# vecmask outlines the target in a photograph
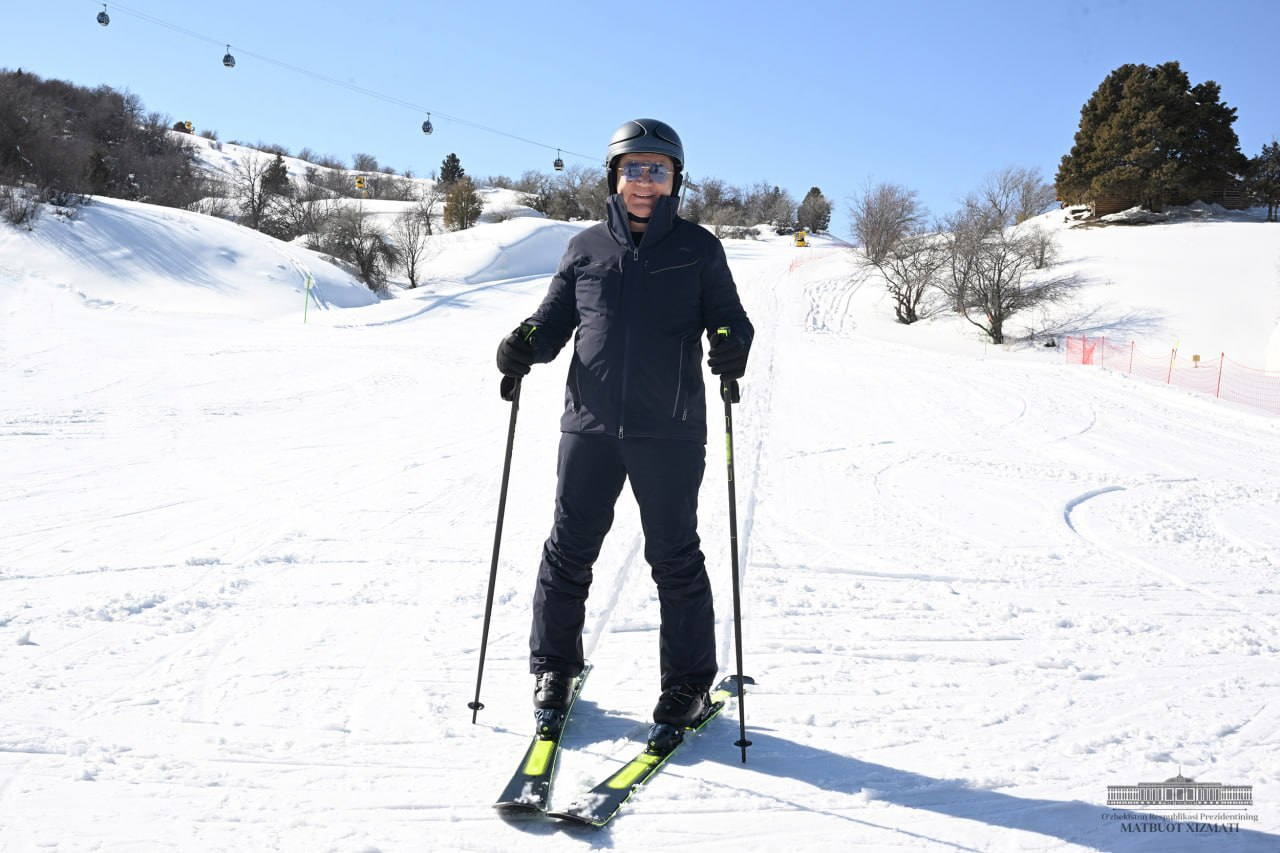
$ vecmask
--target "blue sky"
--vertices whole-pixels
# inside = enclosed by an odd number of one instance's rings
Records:
[[[1180,62],[1194,83],[1214,79],[1238,114],[1236,129],[1248,157],[1280,133],[1280,100],[1274,89],[1274,34],[1280,27],[1280,3],[1255,0],[1209,4],[1179,0],[1078,0],[1002,2],[708,2],[629,4],[583,0],[447,3],[223,2],[194,4],[140,0],[108,5],[110,27],[95,23],[101,2],[54,0],[6,9],[0,36],[0,65],[89,86],[104,84],[139,95],[147,109],[217,131],[222,140],[277,143],[295,152],[305,147],[349,161],[354,152],[372,153],[385,166],[427,175],[452,151],[475,177],[549,169],[559,147],[566,162],[598,163],[614,128],[631,117],[653,116],[671,123],[683,137],[691,178],[717,177],[739,186],[767,180],[800,197],[818,185],[837,208],[832,231],[847,234],[846,200],[869,180],[898,182],[916,190],[933,213],[947,213],[990,172],[1004,166],[1038,167],[1050,181],[1077,128],[1080,108],[1109,71],[1125,63]],[[228,43],[239,61],[233,70],[220,64]],[[419,131],[425,110],[432,111],[433,136]]]

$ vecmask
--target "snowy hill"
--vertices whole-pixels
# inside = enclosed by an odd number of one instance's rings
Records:
[[[739,763],[736,709],[688,745],[605,832],[503,820],[489,808],[524,749],[531,722],[525,655],[533,572],[550,520],[564,359],[531,373],[522,399],[479,724],[470,718],[507,418],[492,360],[497,340],[536,305],[573,226],[526,216],[449,236],[429,286],[379,301],[315,254],[200,215],[101,200],[66,221],[48,212],[31,231],[0,230],[0,708],[0,848],[7,850],[651,850],[655,845],[706,850],[1275,850],[1280,847],[1280,669],[1280,419],[1155,384],[1064,364],[1060,350],[988,348],[948,317],[906,328],[837,247],[791,248],[784,239],[728,242],[730,262],[759,333],[735,421],[746,670],[759,682],[747,698],[748,764]],[[1063,259],[1091,281],[1075,308],[1094,328],[1261,360],[1275,337],[1280,227],[1221,221],[1062,232]],[[554,797],[562,805],[636,749],[657,692],[657,611],[634,504],[625,494],[597,569],[584,642],[596,666],[568,738]],[[1195,819],[1189,809],[1112,811],[1107,788],[1178,777],[1252,788],[1253,805]],[[716,588],[722,668],[732,661],[726,474],[713,436],[699,515],[704,549]],[[316,293],[303,323],[306,273]]]
[[[233,314],[246,318],[265,319],[299,315],[306,301],[308,275],[317,308],[348,308],[370,305],[378,301],[368,288],[312,251],[281,242],[223,220],[185,211],[105,198],[71,210],[71,217],[51,215],[31,233],[0,230],[0,256],[21,262],[23,276],[57,284],[98,307],[116,306],[151,310]]]

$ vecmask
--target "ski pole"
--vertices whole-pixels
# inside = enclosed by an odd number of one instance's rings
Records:
[[[746,736],[744,696],[746,679],[743,674],[743,663],[740,594],[740,581],[737,533],[736,498],[733,455],[732,405],[741,400],[737,380],[722,382],[720,392],[724,403],[727,471],[729,506],[732,593],[737,672],[737,682],[740,724],[740,739],[734,744],[741,749],[742,763],[747,763],[746,749],[752,744]],[[716,334],[729,335],[728,327],[721,327]]]
[[[502,399],[510,401],[511,408],[495,533],[483,624],[475,698],[467,707],[473,711],[472,722],[476,723],[479,710],[485,708],[480,699],[481,688],[495,591],[500,548],[504,519],[521,385],[520,378],[504,377],[500,387]]]

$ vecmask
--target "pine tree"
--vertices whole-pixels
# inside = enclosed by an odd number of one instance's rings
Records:
[[[453,184],[446,196],[443,218],[446,229],[450,231],[466,230],[476,224],[483,209],[482,203],[470,179],[464,177]]]
[[[289,180],[287,167],[281,154],[277,153],[274,160],[268,165],[262,176],[262,192],[271,195],[289,195],[292,187]]]
[[[1249,186],[1251,196],[1256,202],[1267,205],[1268,211],[1268,222],[1276,222],[1280,211],[1280,142],[1273,139],[1272,143],[1264,144],[1260,154],[1250,161]]]
[[[818,187],[812,187],[806,195],[798,208],[797,217],[799,226],[811,232],[826,232],[829,226],[832,210],[830,201],[826,199]]]
[[[456,153],[451,153],[443,160],[440,171],[439,182],[446,186],[451,186],[466,177],[465,172]]]
[[[1111,72],[1082,108],[1080,124],[1071,151],[1062,158],[1056,178],[1057,195],[1069,203],[1091,202],[1110,195],[1128,198],[1154,211],[1170,203],[1189,201],[1210,190],[1220,188],[1244,170],[1246,163],[1233,127],[1236,110],[1221,102],[1219,85],[1210,80],[1193,87],[1177,61],[1154,66],[1127,64]]]

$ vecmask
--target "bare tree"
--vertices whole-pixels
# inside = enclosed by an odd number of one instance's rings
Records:
[[[560,175],[563,185],[572,194],[577,206],[577,218],[587,220],[604,218],[608,192],[604,170],[596,166],[590,166],[579,163],[572,163]]]
[[[762,181],[752,188],[747,201],[748,211],[759,211],[757,215],[750,213],[746,216],[743,225],[769,224],[778,234],[789,233],[795,230],[797,218],[797,205],[790,193],[776,185],[770,186]]]
[[[852,199],[849,211],[852,222],[851,233],[863,249],[866,258],[874,265],[882,262],[896,243],[922,226],[928,213],[920,204],[916,191],[897,184],[882,183],[875,186],[867,185],[861,193]]]
[[[388,272],[398,259],[397,249],[388,236],[375,226],[361,206],[342,209],[334,216],[324,237],[323,248],[336,257],[351,264],[355,270],[357,277],[376,293],[385,293]]]
[[[988,175],[977,195],[978,202],[993,211],[1004,225],[1015,225],[1049,210],[1056,201],[1056,194],[1053,186],[1045,182],[1038,169],[1008,166]]]
[[[431,229],[429,217],[420,206],[402,212],[396,219],[391,232],[391,236],[395,243],[401,265],[405,271],[410,288],[416,288],[426,261],[435,254],[431,241]]]
[[[710,177],[700,179],[682,205],[682,215],[693,222],[709,225],[715,225],[728,218],[732,209],[740,206],[740,200],[737,196],[737,191],[720,179]],[[689,181],[690,188],[695,186]]]
[[[304,235],[308,236],[308,245],[316,249],[323,241],[322,235],[326,233],[339,209],[339,204],[324,188],[314,185],[306,185],[285,200],[279,214],[279,218],[290,239]]]
[[[230,179],[230,187],[237,200],[243,223],[254,230],[261,230],[267,219],[271,206],[281,197],[270,190],[270,180],[272,161],[264,157],[250,157],[234,163]]]
[[[948,261],[938,287],[950,299],[953,310],[957,313],[964,314],[970,288],[975,275],[982,243],[990,234],[1004,227],[1000,214],[971,194],[960,210],[943,218],[940,223],[939,232],[947,249]]]
[[[1023,226],[1009,228],[993,228],[975,239],[956,244],[973,255],[965,261],[970,271],[960,310],[967,321],[980,329],[997,345],[1005,342],[1005,324],[1012,315],[1029,308],[1060,302],[1079,284],[1074,276],[1041,277],[1033,275],[1038,251],[1033,238]]]
[[[946,244],[936,235],[919,232],[906,236],[895,242],[880,262],[872,264],[885,280],[887,289],[894,302],[895,316],[899,323],[911,324],[931,314],[929,297],[937,287],[949,260]]]
[[[431,184],[423,186],[415,206],[415,210],[424,223],[427,237],[434,234],[434,222],[437,208],[444,202],[446,195],[446,188],[434,180]]]
[[[1025,242],[1031,254],[1034,268],[1043,269],[1053,265],[1057,260],[1057,241],[1053,234],[1048,230],[1036,225],[1023,225]]]
[[[413,201],[416,191],[413,183],[410,179],[397,175],[384,172],[375,180],[376,190],[376,198],[398,201]]]
[[[32,192],[24,188],[3,185],[0,189],[0,218],[16,227],[25,226],[26,230],[33,230],[33,224],[39,219],[42,209]]]
[[[567,221],[578,220],[591,220],[603,218],[608,191],[603,170],[597,167],[571,163],[564,171],[552,175],[531,171],[525,172],[518,182],[513,182],[513,188],[524,194],[523,203],[552,219]]]
[[[354,171],[367,172],[379,172],[379,166],[376,156],[366,153],[358,152],[352,155],[352,167]]]

